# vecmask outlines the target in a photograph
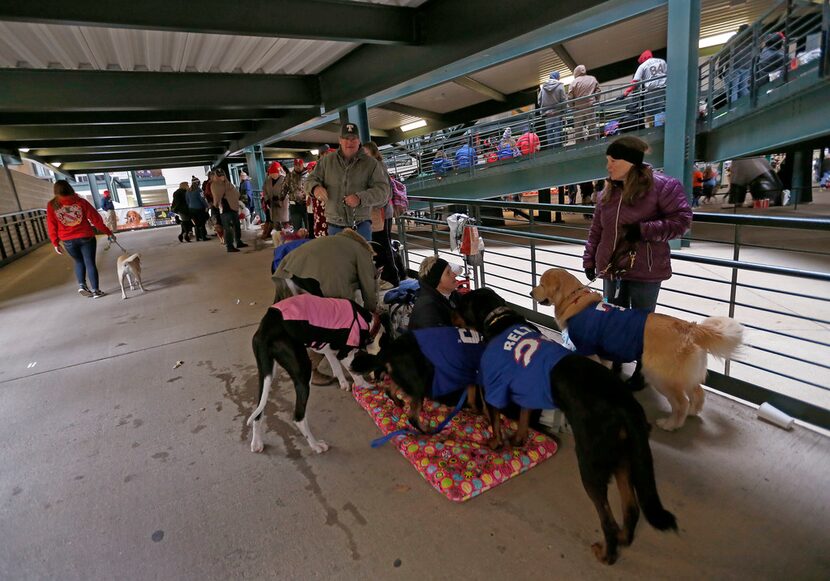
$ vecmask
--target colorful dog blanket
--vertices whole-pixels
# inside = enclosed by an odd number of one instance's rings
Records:
[[[393,438],[390,442],[436,490],[452,501],[461,502],[474,497],[528,470],[556,453],[557,445],[553,440],[532,430],[525,446],[521,448],[506,447],[499,451],[493,451],[486,444],[492,433],[486,419],[467,410],[462,410],[441,433],[436,435],[406,434]],[[384,434],[409,426],[404,410],[392,402],[379,387],[363,388],[355,387],[353,393],[356,400],[369,414]],[[423,424],[434,430],[452,409],[425,399],[421,418]],[[502,418],[503,426],[509,433],[517,428],[515,422]]]

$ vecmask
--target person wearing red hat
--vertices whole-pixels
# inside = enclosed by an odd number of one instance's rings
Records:
[[[665,92],[667,69],[667,64],[665,60],[654,57],[650,50],[646,50],[638,58],[639,65],[632,80],[631,85],[623,91],[626,96],[637,88],[641,93],[642,108],[646,118],[651,117],[654,113],[664,111]]]
[[[262,240],[267,240],[270,236],[272,230],[275,226],[280,229],[289,222],[289,201],[287,198],[285,190],[285,174],[280,162],[274,161],[267,167],[265,182],[263,186],[263,197],[266,203],[268,210],[267,222],[263,226]]]
[[[103,197],[101,201],[101,210],[105,212],[104,221],[108,228],[113,232],[117,230],[117,217],[111,195],[108,190],[104,190],[102,194]]]

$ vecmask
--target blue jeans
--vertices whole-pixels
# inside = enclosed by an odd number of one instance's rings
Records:
[[[95,263],[97,243],[95,237],[81,238],[63,241],[64,246],[69,255],[74,259],[74,270],[79,286],[86,287],[86,278],[88,273],[91,290],[95,291],[99,290],[99,278],[97,268]]]
[[[738,100],[742,97],[749,94],[750,90],[749,82],[750,78],[750,73],[749,69],[741,68],[735,68],[728,80],[728,93],[730,102],[734,102]]]
[[[625,308],[634,308],[651,312],[655,311],[658,296],[661,284],[660,282],[645,282],[622,280],[615,280],[603,279],[603,294],[608,302]],[[619,293],[616,291],[619,283]]]
[[[355,231],[370,243],[372,239],[371,220],[364,220],[356,224]],[[335,235],[343,230],[347,228],[347,227],[330,224],[328,226],[328,235],[331,236]]]
[[[551,117],[545,117],[546,135],[546,140],[543,146],[548,147],[561,147],[563,144],[562,140],[563,120],[560,116],[553,116]]]

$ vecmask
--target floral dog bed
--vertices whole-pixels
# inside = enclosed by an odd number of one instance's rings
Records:
[[[439,492],[452,501],[462,502],[474,497],[528,470],[556,453],[557,445],[551,438],[532,430],[526,446],[512,449],[508,444],[501,451],[493,451],[486,445],[491,433],[487,420],[465,409],[460,412],[440,434],[429,436],[422,434],[403,434],[392,438],[387,444],[396,447],[421,475]],[[354,387],[353,393],[356,400],[370,415],[384,435],[399,429],[409,427],[404,410],[386,397],[382,389]],[[452,409],[425,399],[421,420],[433,429],[446,418]],[[503,426],[509,431],[515,430],[516,422],[502,418]]]

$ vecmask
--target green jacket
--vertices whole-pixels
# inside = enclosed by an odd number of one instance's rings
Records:
[[[293,250],[283,258],[273,276],[274,279],[289,279],[293,276],[304,278],[312,278],[318,282],[325,297],[336,298],[355,299],[355,290],[360,290],[363,297],[364,305],[367,309],[374,311],[377,306],[377,283],[372,248],[361,236],[351,229],[346,229],[334,236],[325,236],[314,239]]]
[[[326,204],[326,219],[329,224],[345,227],[370,219],[370,212],[372,207],[384,205],[390,196],[390,188],[388,179],[381,164],[360,150],[350,162],[346,162],[340,151],[322,157],[307,180],[306,193],[313,195],[315,187],[322,186],[328,191],[328,200]],[[360,205],[355,208],[345,207],[344,198],[351,194],[356,194],[360,199]]]

